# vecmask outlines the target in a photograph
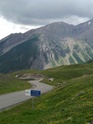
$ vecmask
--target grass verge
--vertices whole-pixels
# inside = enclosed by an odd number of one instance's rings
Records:
[[[29,88],[31,88],[31,83],[30,85],[27,81],[21,80],[15,77],[10,75],[0,74],[0,95],[3,94],[17,91],[23,90]]]

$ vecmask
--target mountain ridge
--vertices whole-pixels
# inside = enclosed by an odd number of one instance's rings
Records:
[[[45,69],[62,65],[66,65],[73,64],[82,63],[90,60],[93,59],[93,37],[92,39],[93,31],[93,19],[75,26],[62,22],[57,22],[41,27],[37,29],[33,29],[26,32],[22,34],[23,33],[18,33],[12,34],[0,40],[0,72],[5,72],[5,73],[17,70],[24,69],[37,69],[41,70]]]

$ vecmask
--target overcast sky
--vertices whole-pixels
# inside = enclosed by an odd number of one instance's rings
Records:
[[[24,32],[30,29],[35,28],[39,26],[45,25],[49,23],[60,21],[62,21],[66,22],[70,24],[78,24],[82,22],[86,21],[93,18],[93,0],[0,0],[0,39],[11,33],[18,32]]]

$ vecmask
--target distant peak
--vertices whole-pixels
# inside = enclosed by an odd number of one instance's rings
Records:
[[[45,26],[52,25],[71,25],[65,22],[61,21],[59,22],[54,22],[47,25]]]

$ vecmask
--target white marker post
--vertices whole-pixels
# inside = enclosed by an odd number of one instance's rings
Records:
[[[27,96],[31,96],[31,90],[25,90],[25,95]]]

